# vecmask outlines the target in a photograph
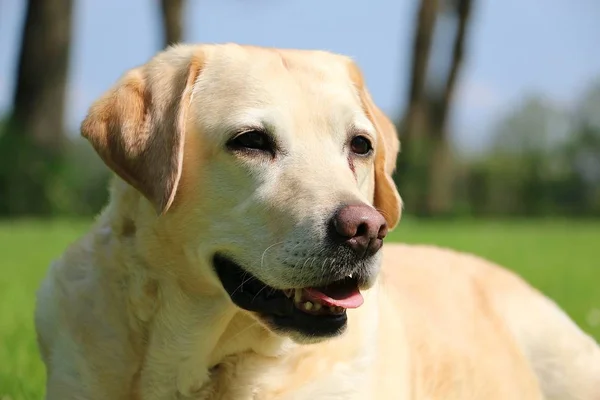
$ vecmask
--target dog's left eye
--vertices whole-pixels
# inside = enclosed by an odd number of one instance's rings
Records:
[[[257,150],[269,152],[274,152],[274,147],[271,139],[265,132],[258,130],[250,130],[242,133],[238,135],[234,138],[228,143],[228,147],[229,147],[235,150]]]
[[[358,155],[366,155],[370,153],[373,149],[372,145],[370,140],[363,136],[356,136],[351,140],[350,147],[352,152]]]

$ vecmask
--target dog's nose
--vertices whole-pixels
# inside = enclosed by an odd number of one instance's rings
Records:
[[[343,207],[336,212],[332,219],[332,234],[336,242],[342,242],[351,248],[358,257],[366,257],[374,255],[381,247],[388,230],[385,218],[376,210],[372,207],[365,204],[359,205],[348,205]]]

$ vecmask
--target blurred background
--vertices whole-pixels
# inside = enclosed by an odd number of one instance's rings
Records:
[[[349,55],[360,65],[375,101],[396,122],[402,145],[395,179],[406,205],[404,217],[392,240],[431,243],[477,253],[513,269],[555,300],[586,330],[600,339],[600,79],[600,3],[596,0],[242,0],[0,0],[0,400],[41,398],[43,391],[43,367],[39,364],[31,320],[35,293],[49,261],[85,230],[107,200],[108,171],[77,130],[89,106],[128,69],[143,63],[168,44],[178,42],[233,42],[280,47],[325,49]]]

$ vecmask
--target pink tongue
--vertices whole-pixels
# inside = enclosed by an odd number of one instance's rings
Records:
[[[327,306],[336,306],[348,309],[357,308],[363,304],[364,300],[358,288],[355,280],[349,279],[345,279],[326,286],[315,288],[308,288],[304,289],[305,295],[311,300]]]

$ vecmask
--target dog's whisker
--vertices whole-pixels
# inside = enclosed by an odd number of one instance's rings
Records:
[[[252,301],[254,301],[259,294],[268,287],[266,285],[262,287],[253,297]]]
[[[238,290],[242,289],[243,285],[257,278],[255,278],[255,277],[250,274],[246,272],[244,272],[243,276],[242,281],[238,287],[232,292],[232,295],[236,293]],[[244,278],[246,275],[249,276],[247,279]]]
[[[285,243],[285,241],[281,241],[273,244],[267,247],[263,252],[261,256],[261,260],[260,265],[262,269],[264,266],[264,259],[267,252],[267,251],[276,246]]]
[[[312,269],[315,261],[317,260],[317,257],[312,257],[312,261],[309,268]]]
[[[323,268],[321,268],[321,272],[320,281],[322,281],[325,275],[325,269]],[[327,257],[323,260],[327,260],[329,258]]]
[[[307,263],[310,259],[310,257],[309,257],[305,259],[300,270],[300,274],[302,275],[306,266]]]

